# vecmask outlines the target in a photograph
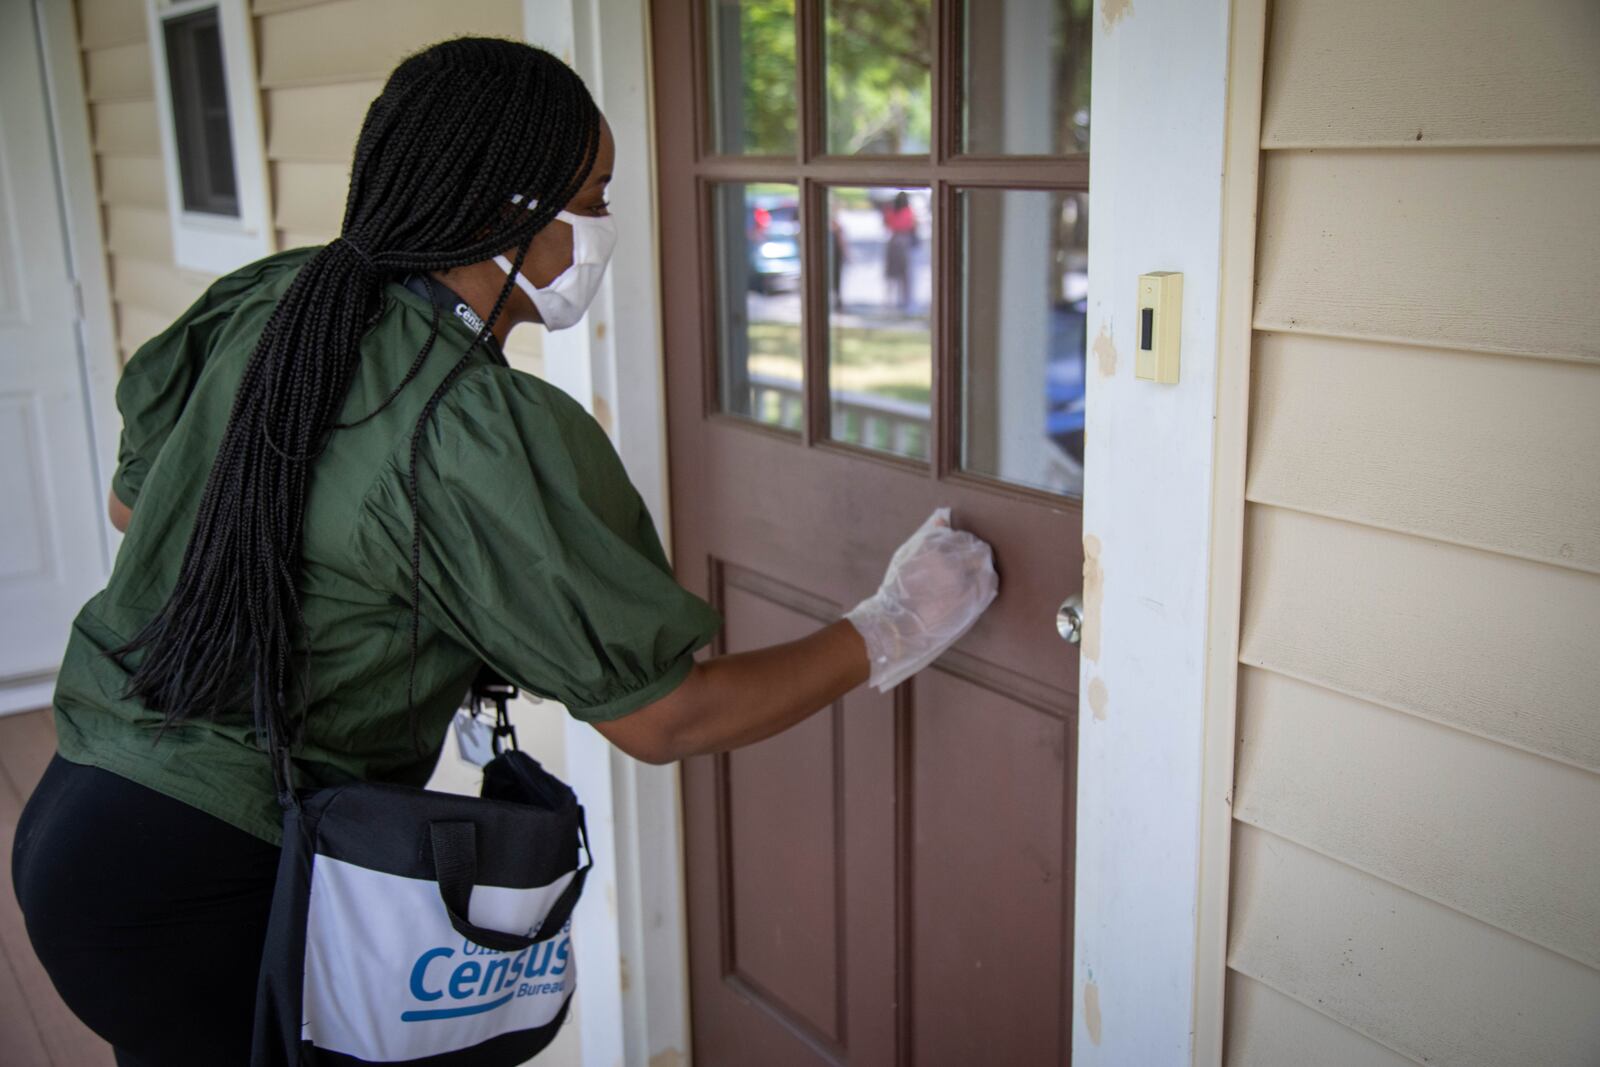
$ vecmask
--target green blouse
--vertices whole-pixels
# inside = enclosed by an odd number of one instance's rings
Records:
[[[421,601],[415,671],[416,739],[407,709],[411,527],[406,482],[411,431],[424,403],[472,340],[469,328],[441,312],[441,336],[418,376],[376,418],[334,434],[312,469],[304,527],[302,595],[310,702],[303,741],[294,752],[300,784],[313,787],[361,779],[422,785],[432,772],[454,710],[483,662],[527,691],[560,702],[578,719],[593,722],[624,716],[672,691],[723,622],[715,610],[675,582],[652,521],[602,428],[574,400],[536,377],[501,366],[480,349],[447,393],[421,436],[417,462],[421,539]],[[54,700],[60,754],[70,761],[102,767],[192,805],[270,842],[282,837],[268,757],[256,746],[246,710],[160,730],[160,714],[124,697],[126,673],[108,656],[162,607],[175,583],[197,506],[244,367],[275,303],[313,249],[298,249],[263,260],[217,281],[195,305],[130,359],[116,395],[125,422],[113,490],[134,512],[108,586],[85,606],[73,624]],[[366,336],[341,421],[370,412],[397,383],[428,335],[433,308],[403,285],[389,284],[381,317]]]

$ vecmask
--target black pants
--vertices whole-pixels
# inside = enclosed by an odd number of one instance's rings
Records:
[[[104,770],[69,763],[55,756],[18,821],[11,872],[32,945],[68,1008],[114,1047],[120,1067],[226,1067],[248,1063],[255,992],[279,849],[212,816]]]

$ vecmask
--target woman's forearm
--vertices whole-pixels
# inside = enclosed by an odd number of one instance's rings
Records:
[[[799,640],[755,650],[721,656],[696,665],[688,678],[666,697],[628,716],[596,726],[609,740],[636,757],[658,763],[742,747],[781,732],[831,704],[870,677],[866,646],[852,623],[842,619]]]

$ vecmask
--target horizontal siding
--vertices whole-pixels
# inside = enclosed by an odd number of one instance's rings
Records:
[[[1600,573],[1600,479],[1591,463],[1574,462],[1574,457],[1600,457],[1600,366],[1339,340],[1291,334],[1258,334],[1252,370],[1256,401],[1251,433],[1247,498]]]
[[[150,49],[143,41],[92,51],[84,55],[89,100],[93,102],[134,99],[151,99],[153,95],[153,73]]]
[[[91,105],[91,116],[95,151],[100,154],[159,158],[162,150],[156,109],[153,99],[124,101],[109,101]]]
[[[343,215],[349,182],[347,168],[340,164],[308,164],[283,162],[271,165],[276,226],[283,230],[319,235],[319,240],[327,240],[338,234]]]
[[[1573,299],[1584,278],[1594,280],[1593,255],[1600,241],[1600,150],[1533,150],[1505,153],[1442,150],[1425,152],[1310,150],[1266,153],[1262,164],[1256,322],[1258,329],[1318,333],[1434,346],[1584,360],[1600,360],[1600,299]]]
[[[1370,1038],[1418,1061],[1475,1067],[1538,1064],[1542,1067],[1592,1067],[1600,1041],[1600,973],[1493,927],[1253,827],[1236,824],[1229,966]]]
[[[157,157],[125,157],[101,156],[98,163],[99,195],[102,203],[165,210],[166,198],[162,161]]]
[[[279,229],[277,233],[278,248],[280,251],[324,244],[330,240],[332,235],[322,234],[306,233]]]
[[[1600,770],[1600,717],[1595,712],[1600,686],[1600,577],[1261,505],[1251,505],[1247,516],[1246,572],[1240,660],[1449,725],[1593,771]]]
[[[1411,716],[1266,672],[1245,669],[1240,686],[1234,816],[1297,842],[1314,842],[1320,852],[1598,969],[1600,964],[1600,777]]]
[[[125,359],[133,354],[142,344],[171,326],[171,317],[136,305],[118,302],[115,307],[117,324],[117,341]]]
[[[112,254],[169,264],[173,262],[171,235],[166,209],[153,209],[112,205],[105,208],[105,227],[107,248]]]
[[[153,61],[146,38],[146,4],[132,0],[76,0],[96,162],[97,194],[104,207],[104,227],[117,347],[123,360],[188,306],[207,278],[175,269],[153,82]]]
[[[79,44],[86,52],[145,41],[147,36],[146,4],[133,0],[77,0]]]
[[[1237,973],[1228,974],[1226,991],[1227,1037],[1223,1063],[1228,1067],[1412,1067],[1414,1062],[1257,981]]]
[[[270,159],[277,161],[332,163],[347,167],[352,159],[354,146],[367,110],[382,88],[382,82],[374,80],[311,87],[278,89],[267,92],[267,152]]]
[[[1591,0],[1434,0],[1396,4],[1393,0],[1278,0],[1273,5],[1262,135],[1266,147],[1600,144],[1600,5]]]
[[[329,0],[255,0],[252,4],[252,11],[257,15],[266,15],[299,8],[313,6],[317,4],[329,2]]]
[[[389,0],[336,0],[328,3],[290,9],[258,19],[257,34],[261,84],[271,88],[347,81],[384,79],[402,57],[440,40],[465,35],[520,37],[522,33],[521,5],[510,0],[452,0],[448,3],[408,5],[404,18],[396,18]]]
[[[177,268],[171,264],[111,256],[111,283],[118,300],[142,308],[171,320],[178,316],[200,297],[212,280],[210,276]]]
[[[1235,821],[1226,1046],[1229,1063],[1277,1063],[1600,1064],[1600,636],[1600,282],[1594,262],[1600,219],[1600,6],[1589,0],[1272,1],[1264,78],[1243,594],[1233,800]]]

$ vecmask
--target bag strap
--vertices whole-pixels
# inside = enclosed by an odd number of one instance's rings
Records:
[[[468,918],[471,893],[476,880],[476,824],[469,821],[437,821],[429,823],[429,834],[440,895],[455,930],[470,941],[483,947],[500,951],[518,951],[555,936],[565,925],[571,915],[593,862],[587,836],[583,808],[578,810],[578,831],[586,862],[575,871],[570,881],[551,907],[540,927],[531,935],[521,935],[492,930],[472,923]]]

